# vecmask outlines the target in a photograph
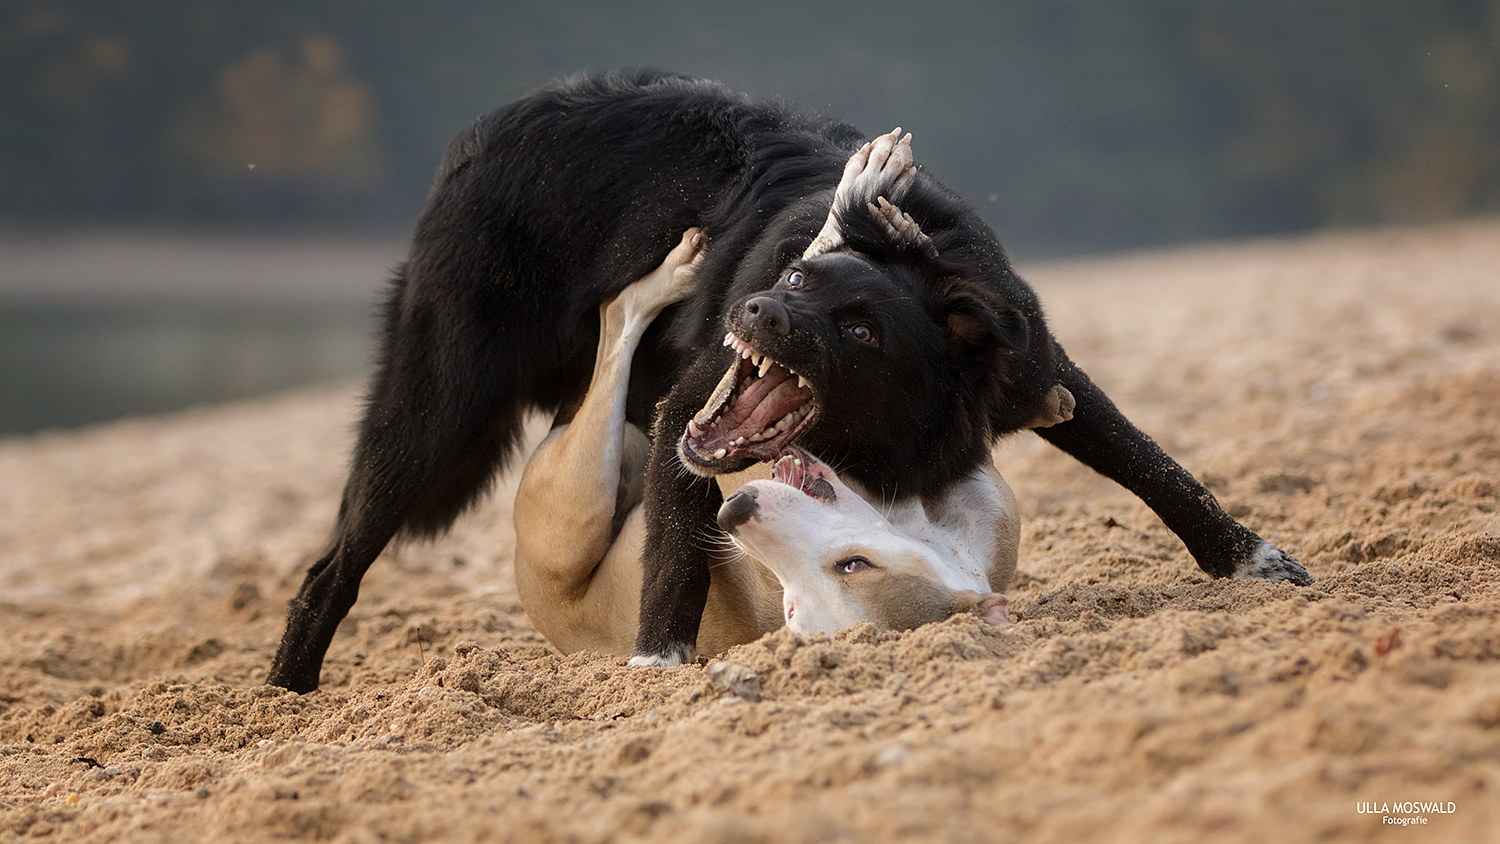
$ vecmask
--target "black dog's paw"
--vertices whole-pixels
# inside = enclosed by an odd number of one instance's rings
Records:
[[[1252,555],[1237,565],[1233,577],[1240,579],[1254,579],[1275,582],[1287,581],[1297,586],[1307,586],[1315,582],[1315,578],[1293,557],[1270,543],[1262,542]]]
[[[675,667],[687,664],[696,660],[694,649],[687,646],[670,646],[659,653],[644,654],[638,653],[632,656],[627,664],[632,667]]]

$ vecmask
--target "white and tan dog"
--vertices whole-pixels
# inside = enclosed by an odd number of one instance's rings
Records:
[[[999,474],[988,466],[934,501],[909,500],[877,509],[859,491],[811,454],[794,449],[776,462],[772,479],[749,482],[731,495],[720,509],[718,521],[737,547],[772,571],[781,583],[785,625],[797,634],[826,633],[868,620],[885,629],[908,629],[962,612],[974,612],[999,625],[1008,621],[1003,593],[1015,573],[1019,530],[1015,498]]]
[[[775,464],[773,477],[750,481],[753,471],[720,479],[727,497],[718,518],[731,541],[703,535],[700,542],[713,546],[712,580],[696,646],[699,653],[716,654],[785,625],[799,634],[830,632],[868,620],[886,629],[905,629],[970,611],[1000,625],[1007,620],[1003,593],[1015,573],[1020,524],[1014,495],[999,474],[988,465],[935,500],[908,500],[896,505],[874,504],[827,466],[803,451],[790,451]],[[630,654],[636,638],[642,583],[643,516],[640,505],[649,443],[643,431],[625,421],[625,404],[632,357],[651,319],[690,289],[703,239],[691,229],[662,265],[601,308],[600,341],[591,385],[571,421],[553,429],[527,462],[514,509],[517,584],[523,606],[540,631],[560,650]]]

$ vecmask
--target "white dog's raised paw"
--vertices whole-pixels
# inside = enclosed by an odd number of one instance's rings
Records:
[[[867,142],[849,158],[838,185],[829,215],[822,228],[805,252],[803,257],[808,258],[834,251],[842,246],[844,239],[838,225],[838,213],[841,208],[862,208],[884,197],[890,204],[899,204],[916,179],[917,170],[911,153],[911,133],[902,136],[898,127],[891,132]]]
[[[628,320],[649,321],[665,307],[686,297],[693,289],[697,270],[704,256],[707,239],[700,228],[691,228],[686,231],[678,245],[673,248],[661,264],[649,274],[636,281],[619,294],[618,299]]]
[[[671,265],[675,285],[690,284],[695,273],[702,260],[707,242],[707,237],[700,228],[694,227],[685,231],[680,243],[671,251],[664,262],[664,266]]]
[[[1251,579],[1278,582],[1286,581],[1298,586],[1309,586],[1316,580],[1295,558],[1268,542],[1262,542],[1251,556],[1237,565],[1233,577],[1240,579]]]
[[[867,206],[876,222],[885,230],[887,236],[894,242],[919,249],[930,258],[936,258],[938,253],[930,237],[925,234],[911,216],[903,212],[883,196]]]
[[[891,132],[873,139],[850,157],[836,191],[836,201],[851,202],[859,198],[871,203],[877,197],[883,196],[898,205],[917,176],[911,148],[911,133],[902,136],[899,126]]]

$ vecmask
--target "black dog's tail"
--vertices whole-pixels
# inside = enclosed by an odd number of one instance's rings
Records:
[[[422,538],[438,535],[485,493],[517,449],[526,411],[554,412],[576,401],[586,387],[597,337],[597,306],[657,264],[698,216],[695,209],[658,200],[648,207],[641,195],[648,186],[599,177],[599,171],[627,171],[632,148],[651,127],[614,120],[619,136],[579,128],[580,112],[599,124],[610,124],[600,108],[621,97],[640,99],[675,78],[652,70],[574,79],[475,121],[449,147],[415,231],[408,261],[397,271],[383,309],[376,364],[335,537],[365,532]],[[623,232],[608,208],[634,218]],[[648,220],[663,207],[678,212],[668,219]]]

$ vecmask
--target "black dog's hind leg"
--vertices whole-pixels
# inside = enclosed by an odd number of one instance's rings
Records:
[[[1036,430],[1037,435],[1139,496],[1184,543],[1203,571],[1213,576],[1289,581],[1297,585],[1309,585],[1314,578],[1295,560],[1225,513],[1209,490],[1167,454],[1150,437],[1133,425],[1095,384],[1059,349],[1058,381],[1070,391],[1077,403],[1071,420]]]
[[[403,271],[386,306],[383,343],[332,538],[289,606],[287,625],[266,683],[305,693],[317,688],[323,659],[337,627],[356,601],[361,579],[376,557],[399,530],[418,536],[440,533],[485,490],[521,434],[520,406],[515,399],[517,369],[506,362],[492,332],[453,310],[455,306],[406,283]]]

